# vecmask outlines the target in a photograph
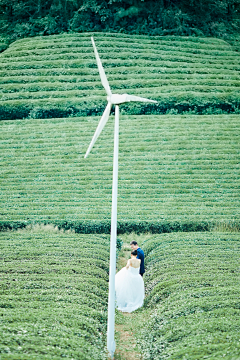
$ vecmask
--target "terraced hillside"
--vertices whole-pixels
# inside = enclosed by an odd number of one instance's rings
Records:
[[[106,359],[106,352],[105,348],[106,340],[109,246],[109,235],[82,235],[71,233],[62,233],[50,227],[37,227],[17,232],[0,232],[0,253],[5,255],[0,258],[1,285],[0,292],[0,331],[1,335],[0,352],[0,359],[59,359],[63,358],[89,360],[99,360]]]
[[[94,35],[98,49],[112,89],[122,93],[126,92],[149,97],[158,100],[158,105],[147,104],[127,105],[121,111],[136,114],[159,114],[170,110],[180,112],[192,110],[198,113],[227,112],[232,112],[239,108],[240,100],[240,63],[239,54],[233,50],[232,46],[224,41],[210,38],[182,37],[161,37],[131,36],[121,34],[95,33]],[[44,37],[29,38],[16,41],[5,51],[0,56],[0,119],[17,119],[29,117],[36,118],[49,118],[73,115],[82,116],[100,114],[104,108],[105,102],[105,94],[100,81],[90,38],[91,34],[68,34]]]
[[[198,223],[203,221],[224,222],[239,220],[240,199],[239,192],[239,143],[240,129],[239,125],[240,115],[218,115],[212,116],[186,115],[175,115],[155,116],[122,116],[120,123],[119,190],[118,205],[118,220],[124,222],[142,222],[169,223],[177,221],[181,223]],[[111,202],[113,140],[113,117],[110,120],[88,158],[84,160],[84,156],[100,117],[75,118],[43,120],[36,119],[28,120],[0,121],[1,178],[0,183],[1,221],[63,221],[86,221],[93,220],[101,222],[110,219]]]
[[[144,360],[177,359],[221,359],[236,360],[240,358],[240,344],[239,340],[240,326],[240,305],[239,300],[240,296],[239,279],[239,233],[180,233],[170,234],[154,235],[143,244],[146,256],[147,273],[145,277],[145,283],[147,296],[145,300],[145,307],[152,309],[152,316],[143,327],[139,341],[139,346]]]
[[[149,239],[143,242],[147,269],[145,277],[146,295],[145,307],[139,310],[149,315],[138,339],[139,348],[144,359],[219,359],[237,360],[239,355],[239,233],[186,233],[191,230],[226,227],[234,223],[239,230],[240,199],[239,184],[240,93],[239,54],[226,42],[215,39],[131,36],[119,34],[93,34],[112,89],[148,97],[160,101],[157,105],[136,104],[121,106],[120,133],[118,216],[122,232],[159,230],[162,225],[166,231],[183,229],[184,233],[144,235]],[[15,232],[0,232],[1,263],[0,330],[3,340],[0,346],[0,356],[4,359],[59,359],[63,357],[86,360],[105,360],[109,235],[90,235],[62,232],[52,226],[33,225],[44,222],[73,227],[78,231],[95,232],[98,225],[108,234],[110,225],[113,147],[113,120],[112,116],[88,158],[84,156],[106,103],[106,97],[100,81],[89,34],[67,34],[55,36],[31,38],[17,41],[0,55],[0,204],[0,231],[12,226],[19,227],[31,223],[26,229]]]

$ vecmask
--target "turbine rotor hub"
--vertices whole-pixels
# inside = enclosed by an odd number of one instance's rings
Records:
[[[119,105],[123,103],[130,101],[128,100],[127,99],[127,94],[112,94],[112,95],[107,97],[108,102],[109,102],[114,105]]]

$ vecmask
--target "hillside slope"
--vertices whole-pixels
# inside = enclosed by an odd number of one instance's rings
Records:
[[[158,100],[158,105],[147,104],[129,105],[122,106],[122,111],[134,114],[160,114],[174,109],[175,112],[193,111],[197,113],[232,112],[239,108],[240,100],[240,61],[239,54],[232,49],[231,45],[219,39],[207,38],[167,36],[163,37],[131,36],[131,35],[103,33],[87,33],[83,34],[66,34],[22,39],[11,44],[9,48],[0,55],[0,101],[0,119],[18,119],[27,117],[40,118],[61,117],[75,115],[81,116],[99,114],[103,111],[106,99],[99,77],[90,37],[94,35],[98,49],[112,89],[122,93],[127,92],[149,97]]]
[[[217,115],[213,116],[185,115],[168,115],[130,116],[122,115],[120,121],[118,220],[126,223],[147,221],[157,224],[174,222],[187,223],[198,223],[203,221],[226,222],[239,220],[240,199],[239,194],[239,145],[240,129],[239,125],[240,115]],[[1,176],[0,181],[1,221],[54,221],[58,220],[72,222],[92,220],[102,222],[110,220],[111,208],[112,168],[113,150],[113,116],[110,119],[88,158],[83,158],[97,125],[100,117],[85,117],[83,118],[15,120],[0,122],[0,146],[1,158],[0,162]]]

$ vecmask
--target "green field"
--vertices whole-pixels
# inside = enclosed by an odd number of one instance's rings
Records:
[[[105,359],[107,293],[108,285],[109,235],[81,235],[70,232],[62,232],[50,226],[34,226],[25,230],[0,233],[1,265],[0,328],[2,341],[0,348],[1,359],[59,359],[63,357],[75,359]],[[134,239],[141,243],[146,255],[146,272],[145,279],[146,295],[144,307],[135,314],[135,318],[141,325],[138,330],[138,346],[144,359],[218,359],[222,358],[238,360],[240,355],[239,333],[240,329],[239,296],[239,233],[232,232],[184,233],[179,232],[170,234],[122,235],[120,239],[127,243]],[[139,318],[146,320],[139,322]]]
[[[142,355],[144,360],[163,359],[221,359],[236,360],[240,358],[240,341],[239,337],[240,329],[240,289],[239,285],[240,275],[239,260],[240,252],[239,233],[216,232],[208,233],[180,233],[176,233],[137,237],[138,242],[144,241],[142,247],[145,251],[147,272],[145,278],[146,294],[145,309],[151,309],[151,316],[143,326],[138,340]],[[144,313],[138,313],[137,317],[144,317]]]
[[[1,335],[0,354],[0,359],[51,359],[70,358],[86,360],[101,360],[106,358],[106,331],[108,284],[109,248],[109,235],[82,235],[71,233],[61,232],[49,226],[36,226],[29,230],[14,232],[0,232],[1,273],[0,304],[0,331]]]
[[[132,316],[140,326],[136,329],[138,346],[144,360],[180,359],[184,360],[217,359],[240,360],[239,254],[240,204],[239,182],[240,96],[240,67],[238,39],[223,40],[208,38],[169,36],[156,37],[103,33],[75,33],[22,39],[15,42],[0,54],[0,247],[0,309],[0,359],[68,359],[95,360],[106,359],[107,306],[113,151],[113,113],[87,160],[84,156],[106,104],[106,96],[101,84],[90,38],[93,34],[112,90],[157,99],[158,104],[135,103],[121,106],[120,125],[118,203],[118,230],[126,248],[131,240],[138,240],[146,254],[146,273],[144,278],[146,290],[145,305]],[[117,320],[124,321],[123,315],[117,314]],[[125,234],[134,231],[145,235]],[[10,228],[19,231],[1,231]],[[140,324],[140,316],[145,320]]]
[[[8,49],[0,54],[0,82],[1,88],[0,95],[1,103],[0,107],[1,119],[17,119],[29,117],[36,118],[51,118],[75,115],[82,116],[100,114],[104,107],[105,92],[101,84],[91,42],[89,36],[94,35],[98,49],[112,89],[122,93],[126,92],[149,97],[158,100],[158,105],[147,104],[127,105],[122,106],[123,111],[134,114],[160,114],[173,109],[181,113],[185,111],[194,111],[199,113],[226,112],[239,111],[240,99],[240,79],[239,72],[240,66],[239,55],[235,50],[234,46],[222,40],[209,38],[166,36],[160,37],[134,36],[121,34],[99,33],[86,33],[84,34],[67,34],[21,39],[11,44]]]
[[[119,190],[118,205],[118,220],[127,222],[132,221],[168,222],[235,221],[239,220],[239,142],[240,130],[239,125],[240,115],[191,116],[187,115],[175,116],[158,116],[122,116],[120,123]],[[83,158],[99,120],[98,117],[43,120],[0,121],[1,155],[1,188],[0,199],[1,203],[0,220],[5,221],[19,220],[24,221],[49,221],[64,220],[69,221],[95,220],[102,221],[110,218],[111,210],[112,165],[113,147],[113,119],[111,118],[89,157]]]

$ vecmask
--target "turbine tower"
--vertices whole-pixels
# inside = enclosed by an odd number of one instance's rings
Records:
[[[146,102],[157,103],[157,101],[144,98],[132,95],[124,94],[112,94],[111,90],[98,53],[93,37],[91,39],[102,84],[107,94],[107,99],[108,103],[98,125],[91,142],[85,155],[85,159],[87,157],[104,127],[108,120],[112,105],[115,105],[115,117],[114,140],[113,176],[112,193],[112,202],[111,225],[110,255],[109,284],[108,309],[107,343],[107,347],[111,357],[113,358],[115,350],[114,330],[115,324],[115,285],[116,263],[116,248],[117,226],[117,199],[118,177],[118,161],[119,127],[119,105],[124,103],[133,101],[136,102]]]

